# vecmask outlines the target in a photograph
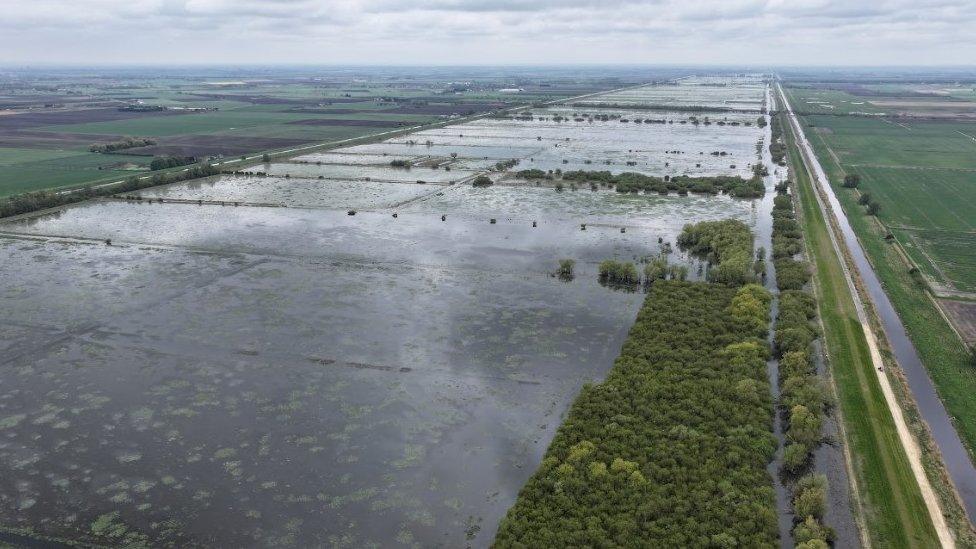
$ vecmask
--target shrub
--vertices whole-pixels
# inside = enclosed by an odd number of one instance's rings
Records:
[[[804,445],[796,443],[791,443],[786,445],[783,456],[783,466],[786,471],[792,474],[800,473],[808,464],[810,455],[809,449]]]
[[[860,183],[860,176],[856,174],[847,174],[844,178],[843,183],[843,187],[852,189],[858,187]]]
[[[625,285],[637,285],[640,281],[638,271],[635,265],[631,262],[624,262],[613,260],[605,260],[599,264],[599,278],[601,282],[610,284]]]
[[[796,516],[811,516],[817,519],[821,519],[825,510],[826,504],[826,499],[827,481],[825,476],[821,474],[810,474],[803,477],[797,482],[794,499],[793,500],[794,512]]]
[[[564,280],[572,280],[574,277],[575,260],[571,259],[564,259],[559,261],[559,266],[556,272],[558,277]]]
[[[783,257],[774,261],[776,272],[777,284],[780,289],[789,290],[801,290],[810,280],[810,271],[806,262],[798,261],[792,259],[788,257]]]
[[[485,187],[492,186],[494,183],[491,178],[485,175],[478,175],[472,182],[472,187]]]
[[[819,523],[817,519],[812,516],[808,516],[796,525],[793,531],[793,535],[795,543],[799,544],[817,541],[828,543],[832,542],[835,536],[834,531]]]

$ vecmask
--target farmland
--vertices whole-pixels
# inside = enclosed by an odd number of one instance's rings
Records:
[[[633,107],[532,105],[524,113],[485,117],[369,143],[235,164],[232,173],[141,189],[12,219],[0,224],[0,257],[3,365],[11,372],[0,389],[0,466],[6,487],[0,500],[0,522],[7,532],[106,545],[489,546],[502,519],[542,460],[582,385],[606,378],[646,300],[641,286],[611,284],[598,275],[607,260],[689,280],[674,285],[722,306],[736,291],[702,281],[735,271],[737,279],[754,277],[749,244],[720,269],[676,246],[685,224],[723,220],[768,247],[770,198],[736,198],[715,191],[614,189],[601,173],[649,178],[711,177],[750,178],[769,130],[756,124],[759,112],[709,112],[710,124],[694,124],[680,106],[657,104],[658,88],[679,88],[694,103],[717,96],[714,88],[693,82],[639,87],[627,92]],[[740,485],[765,513],[754,532],[759,544],[775,539],[772,479],[764,469],[774,447],[765,346],[750,338],[738,359],[720,350],[742,336],[729,315],[716,308],[714,320],[728,326],[728,336],[718,335],[708,361],[734,361],[736,387],[757,396],[741,413],[751,435],[735,437],[750,460]],[[724,79],[730,97],[762,106],[765,89],[755,78]],[[706,534],[724,540],[741,525],[719,520]],[[201,114],[150,117],[138,122],[162,128],[183,116],[215,117]],[[622,464],[637,473],[653,478],[652,463]],[[728,505],[703,499],[702,517]],[[136,124],[128,119],[90,123],[89,133],[102,124]],[[761,192],[778,179],[758,178]],[[727,406],[742,405],[730,391]]]
[[[0,197],[34,190],[67,188],[123,178],[146,169],[153,157],[175,155],[199,159],[234,157],[314,143],[325,143],[487,112],[506,107],[590,93],[618,83],[605,77],[520,79],[524,94],[500,94],[495,90],[512,85],[510,79],[481,75],[476,69],[466,85],[459,85],[437,75],[437,71],[379,79],[368,68],[355,75],[333,70],[317,74],[280,75],[270,79],[246,72],[238,79],[214,79],[203,76],[174,76],[120,69],[114,73],[99,75],[70,73],[38,76],[29,71],[0,78]],[[152,139],[155,144],[101,154],[89,153],[89,147],[117,140],[124,136]]]
[[[809,137],[836,190],[838,196],[873,265],[970,453],[976,448],[976,411],[969,396],[976,392],[976,380],[966,345],[976,341],[972,326],[976,311],[972,303],[974,289],[971,266],[976,262],[976,235],[973,226],[976,187],[974,183],[976,143],[970,137],[976,130],[976,125],[959,118],[944,120],[920,115],[887,120],[850,116],[826,116],[810,115],[802,117]],[[866,193],[883,206],[876,217],[866,215],[856,200]],[[841,188],[846,174],[858,174],[862,179],[856,190]],[[801,103],[808,89],[795,87],[787,92]]]
[[[895,426],[885,406],[881,389],[873,374],[870,353],[863,328],[858,320],[854,303],[848,290],[841,261],[832,246],[827,222],[817,206],[816,192],[803,164],[792,132],[787,132],[787,141],[790,147],[790,163],[799,202],[808,256],[815,267],[814,284],[819,301],[827,355],[850,450],[856,458],[850,472],[855,481],[860,519],[873,544],[899,546],[937,542],[916,482],[911,476],[906,456],[895,440]]]

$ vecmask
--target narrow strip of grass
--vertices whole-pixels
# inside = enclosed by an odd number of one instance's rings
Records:
[[[853,476],[857,486],[861,515],[873,545],[879,547],[937,547],[938,539],[898,435],[875,373],[865,335],[848,288],[840,260],[832,246],[827,223],[819,209],[811,182],[800,161],[792,129],[785,123],[791,169],[796,183],[800,205],[802,225],[810,257],[815,267],[815,281],[826,345],[848,444],[853,455]]]

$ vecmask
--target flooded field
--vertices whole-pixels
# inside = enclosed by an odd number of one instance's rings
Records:
[[[447,183],[458,182],[474,175],[473,171],[459,170],[450,170],[416,167],[408,169],[388,166],[348,165],[331,164],[327,165],[283,163],[262,164],[250,168],[246,171],[264,172],[269,175],[282,177],[286,176],[308,178],[343,179],[343,180],[354,179],[401,182],[421,181],[435,183]]]
[[[0,525],[44,536],[110,545],[193,546],[488,546],[499,521],[539,462],[569,403],[586,381],[602,379],[617,354],[644,296],[641,292],[614,291],[597,283],[597,263],[610,258],[630,260],[658,254],[688,222],[734,217],[754,225],[763,217],[760,200],[737,200],[724,196],[668,196],[501,185],[478,189],[462,181],[501,160],[521,158],[514,170],[546,166],[567,169],[610,157],[613,170],[656,174],[695,172],[692,163],[662,164],[662,151],[682,150],[701,159],[703,172],[732,175],[754,161],[760,132],[756,127],[625,123],[618,121],[551,121],[567,107],[553,107],[539,120],[488,119],[252,168],[275,177],[228,175],[139,191],[142,201],[103,199],[0,225],[0,349],[6,374],[0,384]],[[449,159],[452,169],[390,168],[393,158],[413,161],[430,155]],[[549,275],[563,258],[576,259],[576,278],[568,283]],[[735,168],[708,161],[714,148],[734,154]]]
[[[577,104],[599,106],[606,105],[647,107],[645,106],[720,109],[725,109],[760,113],[763,104],[765,87],[761,79],[748,76],[742,77],[691,77],[672,82],[645,86],[603,94],[577,102]]]
[[[384,182],[267,177],[220,176],[206,180],[196,180],[142,190],[137,194],[147,199],[221,201],[271,205],[361,209],[389,207],[440,191],[439,187],[406,182],[393,184]]]

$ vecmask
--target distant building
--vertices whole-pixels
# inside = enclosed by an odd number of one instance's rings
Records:
[[[517,93],[524,92],[524,89],[520,88],[505,88],[497,90],[500,93]]]

